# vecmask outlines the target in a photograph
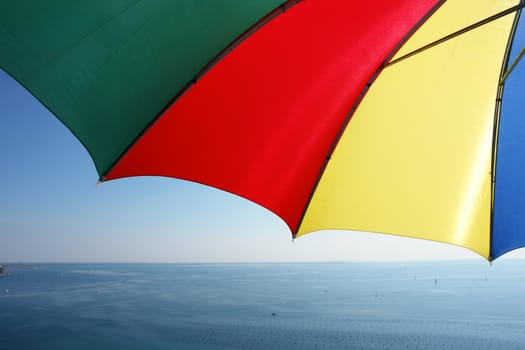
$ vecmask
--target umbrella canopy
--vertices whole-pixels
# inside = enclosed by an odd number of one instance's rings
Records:
[[[522,86],[523,66],[518,64],[525,31],[519,19],[524,2],[517,0],[487,0],[475,4],[459,0],[383,0],[364,3],[344,0],[255,0],[233,1],[134,0],[77,2],[56,0],[33,3],[4,1],[0,6],[0,66],[30,91],[74,133],[90,153],[102,181],[132,176],[150,175],[176,177],[209,185],[241,196],[272,210],[287,223],[294,237],[322,229],[346,229],[394,234],[444,242],[467,247],[490,260],[525,245],[525,180],[525,164],[520,150],[524,147]]]

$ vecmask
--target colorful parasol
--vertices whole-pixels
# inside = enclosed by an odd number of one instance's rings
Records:
[[[67,126],[91,154],[101,181],[147,175],[175,177],[208,185],[242,196],[273,211],[287,223],[294,237],[318,230],[345,229],[393,234],[456,244],[470,249],[491,260],[511,250],[525,246],[525,127],[523,89],[525,64],[520,64],[525,39],[525,24],[519,20],[525,1],[513,0],[462,1],[406,0],[361,2],[342,0],[224,0],[220,1],[178,0],[65,1],[53,0],[44,2],[6,1],[0,3],[0,67],[22,84]]]

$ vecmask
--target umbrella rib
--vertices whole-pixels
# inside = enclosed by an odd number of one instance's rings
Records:
[[[503,92],[504,94],[505,81],[523,55],[525,49],[524,47],[509,67],[510,56],[513,42],[516,34],[517,28],[521,13],[521,7],[517,12],[510,31],[503,59],[499,82],[496,97],[496,101],[494,115],[493,135],[492,139],[491,166],[491,197],[490,220],[489,255],[488,259],[491,263],[497,256],[493,257],[492,250],[493,231],[494,217],[495,190],[496,178],[497,155],[499,136],[499,132],[501,115]],[[525,4],[525,0],[521,0],[519,4],[523,5]]]
[[[516,66],[525,54],[525,45],[521,50],[517,56],[513,61],[505,73],[502,77],[500,83],[504,83],[505,81],[512,72]]]
[[[307,201],[306,201],[302,215],[296,227],[292,232],[292,239],[295,239],[298,232],[302,224],[309,206],[311,202],[323,175],[334,152],[336,147],[352,117],[371,86],[381,72],[387,65],[387,63],[420,27],[444,4],[446,0],[440,0],[414,25],[389,53],[378,68],[377,68],[363,88],[351,108],[342,124],[326,156],[323,164],[320,169]]]
[[[500,12],[475,23],[470,25],[450,34],[436,40],[404,55],[386,64],[385,67],[391,66],[407,59],[415,55],[446,42],[454,38],[464,34],[494,21],[508,15],[518,11],[524,7],[525,7],[525,2],[521,1],[520,4],[514,6]]]
[[[128,152],[142,137],[165,113],[169,108],[173,105],[202,77],[216,64],[245,40],[276,17],[285,12],[297,4],[307,0],[287,0],[267,14],[241,34],[228,45],[213,58],[189,81],[169,100],[146,126],[120,154],[108,168],[107,168],[99,179],[100,183],[106,181],[106,175],[110,173],[119,162]]]
[[[188,84],[190,86],[194,84],[216,64],[224,57],[229,53],[235,49],[238,45],[250,36],[272,20],[279,15],[285,12],[292,7],[298,3],[307,0],[288,0],[273,10],[253,25],[233,41],[207,64],[202,68]],[[180,93],[182,95],[187,89],[183,88]],[[169,107],[173,102],[172,100],[168,105]]]

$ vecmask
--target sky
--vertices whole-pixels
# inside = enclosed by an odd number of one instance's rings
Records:
[[[0,69],[0,262],[116,262],[173,263],[353,261],[390,261],[476,259],[482,262],[483,258],[466,249],[446,244],[394,236],[348,231],[328,231],[312,233],[292,241],[290,231],[283,221],[266,209],[234,195],[201,185],[175,179],[152,177],[145,177],[115,180],[96,186],[98,176],[89,154],[69,131],[33,97]],[[525,258],[525,250],[521,249],[499,259]]]

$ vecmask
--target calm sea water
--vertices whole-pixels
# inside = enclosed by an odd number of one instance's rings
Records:
[[[347,263],[297,264],[143,265],[124,264],[54,265],[39,265],[30,270],[12,270],[9,276],[0,278],[0,349],[228,349],[514,349],[525,349],[525,261],[501,259],[492,267],[481,261],[462,262],[353,264]]]

